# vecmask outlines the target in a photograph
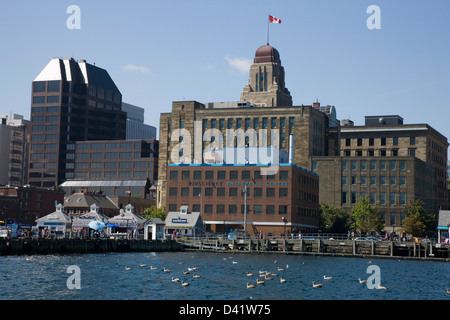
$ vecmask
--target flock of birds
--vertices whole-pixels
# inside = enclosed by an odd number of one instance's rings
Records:
[[[278,276],[280,273],[275,273],[264,270],[265,271],[259,270],[258,275],[256,279],[256,284],[251,283],[247,282],[247,289],[255,288],[260,285],[264,285],[268,281],[274,280],[274,277]],[[324,275],[323,278],[324,281],[321,283],[312,282],[312,288],[322,288],[328,280],[334,279],[330,276]],[[178,277],[173,277],[172,275],[171,281],[178,284],[181,280],[181,286],[186,287],[190,285],[190,283],[185,281]],[[193,272],[198,270],[200,267],[188,267],[186,271],[182,271],[183,275],[187,275]],[[277,272],[282,272],[289,268],[289,264],[284,267],[277,266]],[[287,282],[287,279],[280,275],[279,282],[283,284]],[[173,271],[163,266],[163,273],[170,273]],[[379,284],[378,283],[377,289],[387,290],[388,288]],[[246,272],[246,277],[252,277],[256,274],[252,272]],[[367,283],[367,280],[358,278],[359,283],[362,284]],[[192,277],[197,279],[202,277],[194,272]],[[150,266],[150,270],[157,270],[160,268],[156,267]],[[131,270],[131,267],[126,266],[124,270]],[[238,264],[238,262],[233,260],[231,264]],[[140,267],[146,267],[146,264],[140,264]],[[450,289],[447,288],[447,293],[450,293]],[[183,262],[179,262],[180,265],[184,264]],[[227,258],[223,258],[223,260],[227,260]],[[273,263],[277,263],[276,259]],[[301,263],[305,265],[305,262]]]

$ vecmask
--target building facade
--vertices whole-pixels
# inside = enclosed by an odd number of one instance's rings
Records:
[[[27,121],[23,120],[23,116],[12,113],[0,115],[0,169],[0,185],[21,186],[25,185],[25,179],[27,171],[26,161],[27,159],[27,136],[28,132],[27,127]]]
[[[182,206],[187,206],[193,212],[201,212],[203,220],[206,225],[206,231],[219,232],[229,232],[235,230],[246,230],[248,234],[270,233],[274,235],[316,231],[319,225],[319,179],[318,175],[293,164],[280,164],[276,174],[265,175],[261,173],[269,167],[258,165],[215,165],[201,164],[181,165],[169,164],[167,187],[168,187],[167,208],[169,212],[178,212]]]
[[[74,178],[75,146],[77,141],[98,140],[118,140],[126,138],[126,113],[121,110],[122,100],[122,95],[106,70],[87,63],[84,59],[76,62],[73,58],[63,59],[56,58],[51,60],[33,81],[32,86],[29,154],[28,183],[35,187],[43,187],[47,188],[57,186],[66,180]]]
[[[341,151],[339,157],[311,157],[312,170],[320,175],[321,179],[320,192],[320,201],[349,210],[359,201],[360,197],[368,197],[369,200],[385,218],[386,230],[397,230],[401,228],[403,220],[406,216],[406,205],[411,201],[418,199],[424,200],[426,212],[436,214],[440,208],[446,208],[448,203],[447,194],[446,172],[447,154],[448,143],[446,138],[427,124],[403,124],[403,119],[398,116],[371,116],[366,118],[365,126],[355,126],[351,124],[341,128],[340,137],[340,147]]]

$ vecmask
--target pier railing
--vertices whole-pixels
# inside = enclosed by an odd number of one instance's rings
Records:
[[[290,237],[274,237],[261,239],[257,237],[245,238],[214,237],[206,236],[197,237],[182,237],[175,239],[188,250],[211,251],[221,251],[244,252],[248,253],[257,252],[281,252],[295,254],[304,254],[364,256],[401,257],[428,259],[443,259],[450,262],[449,250],[450,252],[450,244],[443,244],[428,242],[412,242],[392,241],[360,240],[336,239],[332,237],[304,237],[300,238]]]

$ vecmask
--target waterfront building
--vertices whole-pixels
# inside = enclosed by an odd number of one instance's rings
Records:
[[[201,213],[197,211],[195,212],[190,211],[189,205],[180,205],[179,211],[177,210],[169,211],[164,222],[165,238],[170,239],[176,236],[197,236],[205,234],[205,224],[202,218]]]
[[[64,192],[60,191],[26,187],[15,187],[5,186],[0,188],[0,220],[5,221],[12,221],[13,223],[32,224],[36,221],[35,220],[54,211],[55,207],[55,203],[63,203],[64,199]]]
[[[196,101],[178,101],[172,103],[172,111],[168,113],[162,113],[160,119],[160,142],[157,201],[159,207],[163,207],[166,202],[166,187],[167,165],[171,163],[205,163],[203,155],[205,150],[211,149],[213,142],[215,150],[227,147],[262,146],[272,146],[287,153],[291,152],[292,163],[305,168],[310,168],[309,156],[318,156],[335,155],[338,151],[334,143],[337,139],[329,129],[330,115],[311,105],[292,106],[292,101],[284,83],[284,70],[281,65],[278,51],[270,46],[264,46],[257,50],[250,74],[249,84],[244,88],[241,99],[249,99],[238,102],[202,104]],[[260,82],[264,82],[261,91]],[[256,78],[259,79],[256,87]]]
[[[385,218],[385,230],[390,231],[399,230],[406,215],[406,205],[411,201],[418,199],[424,200],[426,212],[436,214],[440,208],[447,208],[447,191],[446,170],[448,142],[446,137],[427,124],[403,124],[403,119],[399,116],[368,116],[364,126],[355,126],[351,121],[341,127],[340,138],[340,155],[336,157],[311,157],[312,170],[318,173],[321,179],[320,190],[320,201],[349,210],[359,201],[360,197],[368,197],[369,201]]]
[[[439,210],[438,221],[437,232],[438,230],[438,243],[450,243],[450,211],[448,210]]]
[[[234,230],[245,230],[251,235],[260,233],[285,234],[317,231],[319,224],[319,179],[318,175],[296,165],[287,163],[280,163],[275,174],[264,175],[265,170],[271,169],[268,165],[248,164],[169,164],[167,186],[168,190],[167,203],[168,212],[178,212],[182,206],[186,206],[194,212],[200,212],[208,232],[230,232]],[[169,224],[166,219],[166,230]]]
[[[93,205],[95,205],[98,210],[98,212],[108,217],[112,217],[118,214],[120,209],[109,197],[103,194],[89,193],[74,193],[65,197],[64,204],[65,210],[70,216],[75,218],[81,216],[85,215],[91,211]]]
[[[36,231],[33,232],[38,235],[42,235],[43,228],[44,230],[44,236],[49,237],[62,238],[66,238],[68,233],[71,231],[72,223],[72,218],[64,211],[64,207],[61,203],[57,203],[55,211],[36,220],[36,226],[32,228]]]
[[[75,237],[86,237],[90,235],[90,230],[89,223],[93,221],[99,221],[104,223],[108,221],[108,217],[99,212],[99,206],[94,203],[90,207],[89,212],[79,215],[76,217],[72,217],[72,222],[71,229],[73,233],[72,236]]]
[[[147,240],[152,240],[163,239],[165,238],[164,231],[165,222],[158,218],[150,218],[145,222],[144,227],[144,239]]]
[[[74,178],[75,162],[75,147],[77,141],[100,140],[118,140],[126,138],[126,114],[122,109],[122,95],[106,70],[102,69],[83,60],[77,62],[73,58],[59,59],[54,57],[32,82],[30,136],[27,183],[35,187],[56,187],[66,180]]]
[[[0,168],[3,168],[0,172],[0,185],[19,186],[23,186],[25,182],[25,178],[27,170],[26,164],[27,154],[26,140],[27,134],[27,125],[28,121],[24,120],[22,115],[11,113],[7,114],[0,114]]]
[[[125,210],[121,209],[120,210],[119,214],[109,219],[109,223],[116,225],[117,227],[112,228],[108,228],[108,235],[111,235],[113,233],[118,233],[123,235],[127,237],[142,238],[144,230],[144,225],[147,220],[135,213],[133,205],[129,204],[125,208]]]

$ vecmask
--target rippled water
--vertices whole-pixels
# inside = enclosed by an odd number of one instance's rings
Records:
[[[143,299],[156,300],[264,300],[396,300],[450,300],[450,294],[446,293],[446,288],[450,288],[450,263],[440,262],[379,259],[370,260],[359,258],[313,256],[274,254],[239,254],[185,252],[181,253],[121,253],[68,255],[0,256],[0,300],[18,299],[93,300],[139,300]],[[372,274],[366,273],[369,265],[377,265],[381,272],[381,284],[389,290],[369,290],[365,284],[359,284],[358,278],[366,279]],[[67,273],[67,268],[72,265],[77,265],[81,272],[80,279],[81,289],[68,289],[67,280],[73,273]],[[247,282],[255,284],[259,269],[279,274],[254,289],[246,289]],[[182,287],[180,282],[172,282],[171,277],[178,277],[191,284],[187,287]],[[200,269],[185,275],[181,272],[195,266]],[[321,289],[312,288],[312,281],[325,284]],[[287,279],[287,283],[279,283],[280,276]],[[323,280],[324,275],[334,277],[330,280]],[[170,273],[163,273],[163,267],[170,269]],[[246,272],[256,273],[251,277],[246,276]],[[193,278],[194,273],[198,274],[202,278]],[[283,267],[285,271],[277,271],[277,267]],[[157,267],[157,270],[151,270],[150,266]],[[124,269],[131,266],[131,270]]]

